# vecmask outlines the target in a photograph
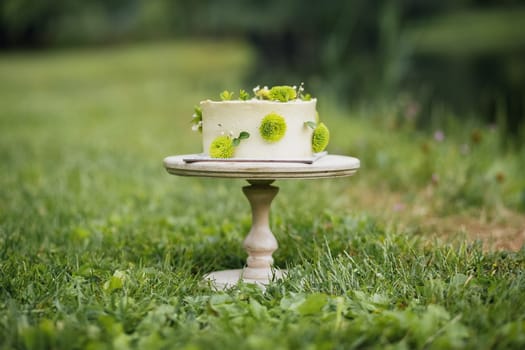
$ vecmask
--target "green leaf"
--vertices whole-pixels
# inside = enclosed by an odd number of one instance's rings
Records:
[[[195,113],[197,117],[202,118],[202,110],[200,106],[194,106],[194,113]]]
[[[116,276],[112,276],[107,282],[104,286],[105,289],[110,292],[114,290],[121,289],[123,286],[123,280],[120,278]]]
[[[232,141],[232,145],[235,147],[237,147],[240,143],[240,139],[238,138],[234,138]]]
[[[220,95],[221,100],[225,101],[228,100],[232,100],[234,93],[235,92],[229,92],[231,91],[224,90]]]
[[[305,295],[301,293],[296,294],[294,293],[290,293],[290,294],[283,297],[280,302],[280,307],[285,310],[297,310],[299,306],[303,304],[305,300]]]
[[[327,304],[328,300],[328,295],[321,293],[317,293],[309,296],[306,299],[298,308],[299,313],[302,315],[312,315],[320,313],[325,305]]]
[[[250,298],[250,309],[249,307],[250,312],[255,319],[260,320],[266,318],[267,318],[268,315],[267,308],[259,303],[258,301],[252,298]]]
[[[242,131],[239,135],[239,137],[237,137],[241,140],[243,139],[247,139],[251,136],[250,135],[248,132],[244,131]]]
[[[249,93],[247,92],[243,89],[241,89],[239,93],[239,98],[242,100],[248,100],[250,97]]]
[[[312,129],[315,129],[317,125],[316,124],[316,123],[312,121],[308,121],[304,123],[304,124]]]
[[[107,292],[111,292],[115,290],[122,289],[124,285],[124,281],[126,277],[125,273],[121,271],[117,270],[111,277],[111,278],[104,283],[103,287]]]

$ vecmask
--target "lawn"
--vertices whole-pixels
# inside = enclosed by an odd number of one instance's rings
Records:
[[[319,112],[333,131],[329,152],[360,157],[363,166],[355,177],[329,180],[277,181],[281,190],[272,207],[271,225],[281,247],[274,255],[276,266],[290,270],[287,280],[271,284],[265,291],[247,284],[219,293],[200,281],[207,271],[243,267],[246,256],[240,245],[250,226],[250,211],[240,189],[244,181],[172,177],[161,166],[164,156],[200,151],[200,135],[191,132],[192,107],[201,99],[218,96],[220,90],[244,88],[241,76],[250,68],[251,52],[240,43],[177,42],[102,49],[2,54],[0,62],[0,349],[136,349],[173,348],[187,349],[418,348],[525,348],[525,251],[523,247],[525,198],[525,150],[517,148],[500,149],[503,137],[497,128],[469,121],[455,122],[444,113],[430,131],[419,131],[407,110],[413,101],[344,110],[321,92],[312,92],[320,99]]]

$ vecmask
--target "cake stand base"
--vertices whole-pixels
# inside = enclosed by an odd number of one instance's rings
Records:
[[[250,231],[244,241],[243,245],[248,255],[246,267],[242,269],[219,271],[210,273],[205,276],[205,280],[211,281],[216,289],[223,289],[235,286],[239,282],[250,283],[254,283],[262,287],[285,276],[285,270],[280,270],[273,267],[273,261],[272,254],[278,247],[277,241],[270,229],[269,224],[269,216],[271,203],[278,192],[278,187],[271,186],[272,180],[248,180],[250,186],[243,187],[243,192],[246,196],[250,204],[252,211],[252,223]]]
[[[164,165],[170,174],[186,176],[199,176],[217,178],[230,178],[247,179],[250,185],[242,188],[250,204],[252,215],[252,225],[243,245],[248,255],[245,269],[230,270],[213,272],[205,275],[205,281],[214,285],[217,289],[233,287],[239,282],[254,283],[263,288],[272,281],[280,279],[286,276],[286,270],[276,269],[273,265],[272,253],[279,247],[277,241],[270,229],[269,217],[271,202],[278,192],[278,187],[271,185],[274,180],[281,179],[303,179],[340,177],[353,175],[360,166],[360,162],[357,158],[327,154],[309,164],[280,162],[237,162],[233,160],[228,162],[218,161],[196,161],[195,155],[183,155],[164,158]],[[188,162],[184,160],[193,158],[194,162]]]
[[[244,283],[252,283],[264,288],[272,281],[276,281],[286,276],[286,270],[272,269],[271,270],[259,271],[259,273],[253,274],[249,273],[254,269],[247,268],[243,269],[239,269],[218,271],[209,273],[204,276],[204,279],[211,282],[215,289],[220,290],[228,289],[237,285],[241,281]]]

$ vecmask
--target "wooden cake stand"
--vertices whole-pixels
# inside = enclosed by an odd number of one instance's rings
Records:
[[[252,215],[252,225],[249,233],[244,241],[244,247],[248,254],[247,265],[244,269],[229,270],[213,272],[206,275],[205,279],[212,281],[217,289],[227,288],[235,285],[241,280],[245,282],[263,285],[283,277],[286,271],[272,268],[273,260],[272,253],[278,248],[278,244],[269,226],[269,216],[271,203],[278,192],[279,188],[270,184],[276,180],[281,179],[296,179],[329,178],[349,176],[353,175],[361,165],[359,159],[347,156],[333,155],[326,155],[309,164],[298,162],[266,161],[262,162],[225,160],[213,161],[195,161],[197,155],[180,155],[165,157],[164,166],[169,173],[174,175],[206,177],[246,179],[250,185],[242,188],[243,192],[251,205]]]

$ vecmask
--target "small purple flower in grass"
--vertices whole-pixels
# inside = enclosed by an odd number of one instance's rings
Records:
[[[442,130],[438,130],[434,132],[434,139],[439,142],[442,142],[444,140],[445,136]]]
[[[401,202],[398,202],[394,204],[392,209],[393,209],[394,212],[399,212],[404,210],[405,208],[405,204]]]

